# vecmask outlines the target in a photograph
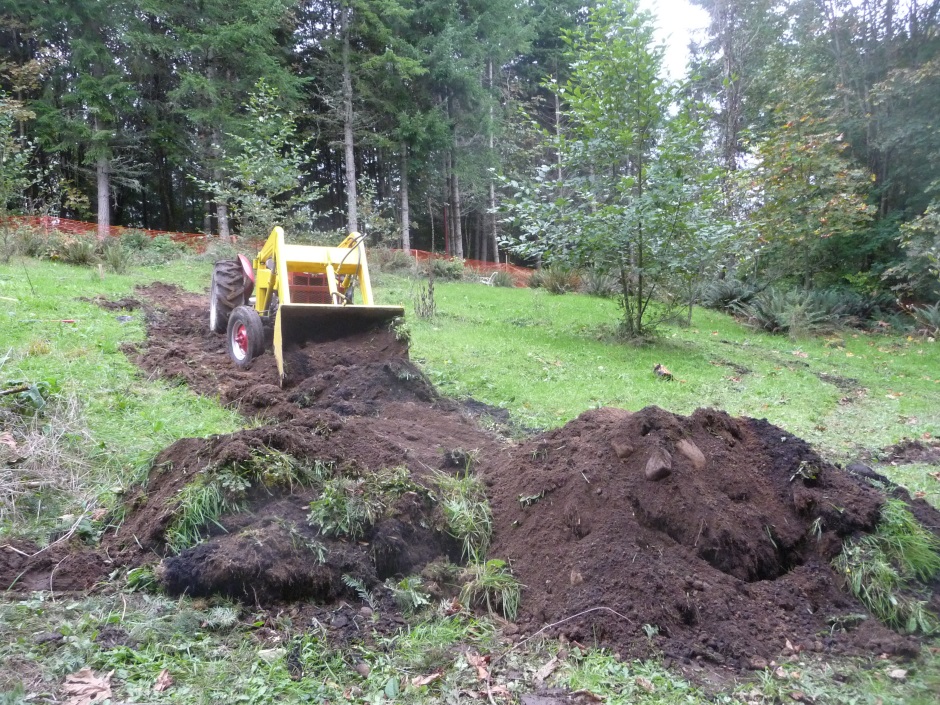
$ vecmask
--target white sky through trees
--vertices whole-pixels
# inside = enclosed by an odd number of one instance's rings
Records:
[[[678,79],[684,75],[689,56],[688,43],[697,31],[699,38],[709,21],[708,14],[704,9],[690,4],[687,0],[640,0],[640,6],[653,12],[657,19],[657,40],[666,46],[666,53],[664,63],[668,76],[673,79]]]

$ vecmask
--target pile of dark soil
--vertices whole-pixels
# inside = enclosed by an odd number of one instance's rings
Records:
[[[512,444],[475,422],[481,407],[440,398],[408,358],[406,345],[384,328],[321,341],[290,351],[293,384],[281,389],[272,355],[261,355],[246,372],[233,367],[225,353],[223,337],[208,332],[205,297],[158,284],[140,290],[148,315],[148,343],[126,351],[147,373],[181,380],[198,392],[217,397],[270,424],[226,436],[181,440],[159,454],[147,485],[128,501],[126,519],[90,560],[76,560],[59,545],[40,560],[27,558],[29,547],[0,553],[0,588],[16,580],[18,589],[86,589],[116,568],[160,559],[157,575],[166,591],[196,595],[225,594],[256,604],[326,605],[355,602],[352,580],[369,589],[384,579],[415,574],[437,559],[459,560],[460,549],[446,531],[433,496],[434,474],[459,472],[469,457],[485,480],[496,523],[491,556],[508,559],[524,588],[520,624],[530,633],[552,623],[551,631],[581,643],[611,646],[626,656],[661,652],[672,658],[738,667],[759,667],[786,647],[830,652],[913,653],[917,644],[885,628],[872,618],[857,622],[863,607],[844,590],[829,564],[847,538],[874,530],[884,497],[863,479],[825,462],[799,439],[768,423],[703,409],[683,418],[653,407],[634,413],[613,409],[592,410],[564,427]],[[172,556],[166,536],[182,492],[222,469],[245,465],[264,452],[281,452],[308,464],[319,462],[343,478],[367,478],[390,468],[405,467],[411,479],[364,534],[353,539],[328,535],[307,517],[321,486],[255,484],[247,490],[241,511],[225,513],[197,546]],[[921,502],[916,513],[931,526],[940,526],[940,516]],[[357,608],[340,613],[340,626],[356,623]],[[381,607],[392,627],[398,619],[389,603]]]
[[[684,418],[651,406],[636,413],[613,409],[591,410],[564,427],[517,445],[486,469],[497,527],[493,553],[510,560],[517,576],[526,584],[521,621],[536,628],[600,606],[617,612],[597,611],[559,625],[557,631],[578,642],[612,644],[633,656],[655,647],[670,656],[745,667],[778,654],[788,641],[798,649],[907,654],[917,647],[870,618],[848,634],[838,628],[864,609],[841,589],[841,578],[829,567],[846,538],[875,529],[884,496],[864,481],[823,461],[803,441],[764,421],[732,418],[720,411],[701,409]],[[917,512],[938,528],[940,516],[922,501]]]

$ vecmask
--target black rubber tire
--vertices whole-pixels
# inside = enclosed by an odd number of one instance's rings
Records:
[[[246,369],[250,366],[253,359],[263,353],[265,342],[265,334],[261,317],[256,310],[248,306],[240,305],[234,309],[228,319],[226,338],[226,347],[230,358],[239,368]]]
[[[220,333],[226,332],[229,318],[235,308],[245,303],[245,276],[241,264],[238,260],[216,261],[213,271],[210,289],[210,299],[209,322],[210,331]]]

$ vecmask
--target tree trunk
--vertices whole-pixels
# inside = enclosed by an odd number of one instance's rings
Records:
[[[462,225],[461,221],[462,219],[461,200],[460,193],[459,180],[455,167],[452,174],[453,200],[453,223],[454,227],[453,232],[454,255],[459,258],[463,259],[464,255]],[[452,158],[452,165],[454,165],[456,160]]]
[[[444,163],[445,185],[443,226],[444,234],[444,252],[445,256],[451,256],[453,251],[452,242],[452,211],[450,207],[452,196],[452,163],[450,150],[445,150],[444,155]]]
[[[408,184],[409,169],[408,148],[407,144],[402,143],[401,148],[401,171],[400,175],[401,183],[401,248],[407,251],[411,249],[410,230],[410,210]]]
[[[556,149],[556,159],[557,179],[562,182],[562,152],[560,147],[561,131],[561,120],[560,99],[557,91],[554,91],[555,131],[556,140],[559,145]]]
[[[98,157],[96,164],[97,186],[97,201],[98,205],[97,216],[97,235],[99,239],[106,239],[110,234],[110,166],[108,158],[102,155]]]
[[[347,211],[347,232],[358,232],[357,197],[356,170],[354,156],[353,115],[353,95],[350,58],[349,23],[349,5],[344,5],[341,12],[342,58],[343,105],[346,189]]]
[[[481,259],[489,261],[489,245],[492,244],[493,261],[499,262],[499,257],[496,228],[496,200],[494,179],[491,178],[489,182],[488,206],[485,221],[484,245]],[[494,119],[492,102],[491,101],[490,112],[489,149],[492,157],[495,153],[495,144],[493,124]],[[491,92],[494,86],[493,63],[491,58],[488,62],[489,81]]]
[[[230,225],[227,204],[224,199],[219,199],[216,203],[216,215],[219,238],[224,241],[231,241]],[[222,156],[221,152],[222,136],[219,129],[215,128],[212,133],[212,145],[211,149],[215,165],[213,168],[213,179],[216,183],[220,183],[224,178],[219,162]]]

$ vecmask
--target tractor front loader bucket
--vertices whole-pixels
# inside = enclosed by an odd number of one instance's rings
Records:
[[[336,247],[289,245],[284,242],[284,231],[276,226],[253,263],[256,279],[256,310],[260,316],[274,316],[274,351],[282,383],[291,372],[287,358],[290,350],[311,341],[324,342],[361,331],[403,315],[403,307],[376,305],[373,298],[368,265],[362,236],[353,232]],[[357,295],[362,303],[355,303]]]
[[[391,321],[403,315],[403,308],[399,306],[311,304],[282,304],[278,307],[274,325],[273,347],[282,383],[288,379],[292,371],[285,357],[285,352],[304,345],[309,342],[326,342],[357,333]]]

